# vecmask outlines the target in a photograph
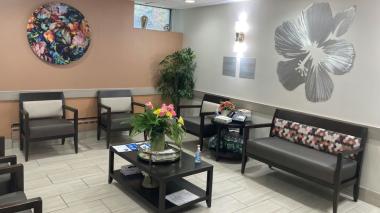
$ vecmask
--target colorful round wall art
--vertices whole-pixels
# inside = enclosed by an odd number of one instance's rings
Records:
[[[28,21],[27,30],[27,37],[30,45],[34,53],[41,59],[49,63],[63,65],[79,59],[85,54],[90,44],[90,29],[87,21],[80,11],[66,4],[62,3],[52,2],[43,5],[36,9]]]

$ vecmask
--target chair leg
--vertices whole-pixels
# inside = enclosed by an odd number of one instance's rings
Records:
[[[99,124],[97,127],[97,139],[99,142],[101,135],[101,128]]]
[[[19,149],[22,151],[23,150],[24,140],[22,133],[20,133],[20,134],[19,138],[20,136],[19,141]]]
[[[204,140],[202,136],[198,138],[200,139],[199,140],[200,150],[203,151],[203,142]]]
[[[353,199],[356,203],[358,201],[359,195],[359,190],[360,192],[359,187],[359,180],[357,180],[353,187]]]
[[[144,130],[144,141],[145,141],[149,140],[147,138],[147,134]]]
[[[245,173],[245,169],[247,161],[248,160],[246,155],[244,154],[243,153],[242,159],[241,174],[244,174]]]
[[[61,140],[61,144],[64,145],[65,143],[65,138],[62,138]]]
[[[78,153],[78,135],[77,133],[74,137],[74,143],[75,153]]]
[[[110,129],[107,129],[106,142],[106,148],[109,149],[111,137],[111,133]]]
[[[28,139],[24,138],[26,139],[24,140],[25,144],[23,145],[26,145],[22,148],[24,148],[25,161],[27,162],[29,157],[29,143]]]
[[[337,189],[334,189],[333,200],[333,213],[337,213],[338,207],[339,196],[340,194],[339,188],[335,188]]]

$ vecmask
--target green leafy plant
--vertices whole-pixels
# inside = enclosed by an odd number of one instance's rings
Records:
[[[181,98],[193,98],[194,80],[193,76],[196,65],[195,61],[195,55],[193,51],[189,48],[185,48],[165,57],[160,63],[159,78],[156,85],[157,89],[162,95],[163,99],[169,99],[177,107],[179,104]]]

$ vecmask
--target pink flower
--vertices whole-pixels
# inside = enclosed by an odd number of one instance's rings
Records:
[[[78,31],[76,35],[76,37],[75,35],[72,41],[72,44],[79,47],[84,47],[85,45],[85,35],[80,31]]]
[[[160,114],[161,117],[165,116],[168,111],[168,108],[166,104],[162,104]]]
[[[33,51],[37,54],[37,56],[41,57],[44,53],[46,48],[46,43],[44,42],[37,42],[39,43],[35,43],[32,47]]]
[[[169,104],[171,105],[167,106],[168,110],[172,115],[172,116],[176,116],[177,115],[174,109],[174,105],[173,104]]]
[[[145,103],[145,105],[148,109],[153,110],[154,106],[153,106],[152,102],[148,101],[150,102]]]

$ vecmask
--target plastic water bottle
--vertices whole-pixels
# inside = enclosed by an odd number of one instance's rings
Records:
[[[201,154],[200,145],[197,145],[197,151],[195,153],[195,163],[201,163]]]

